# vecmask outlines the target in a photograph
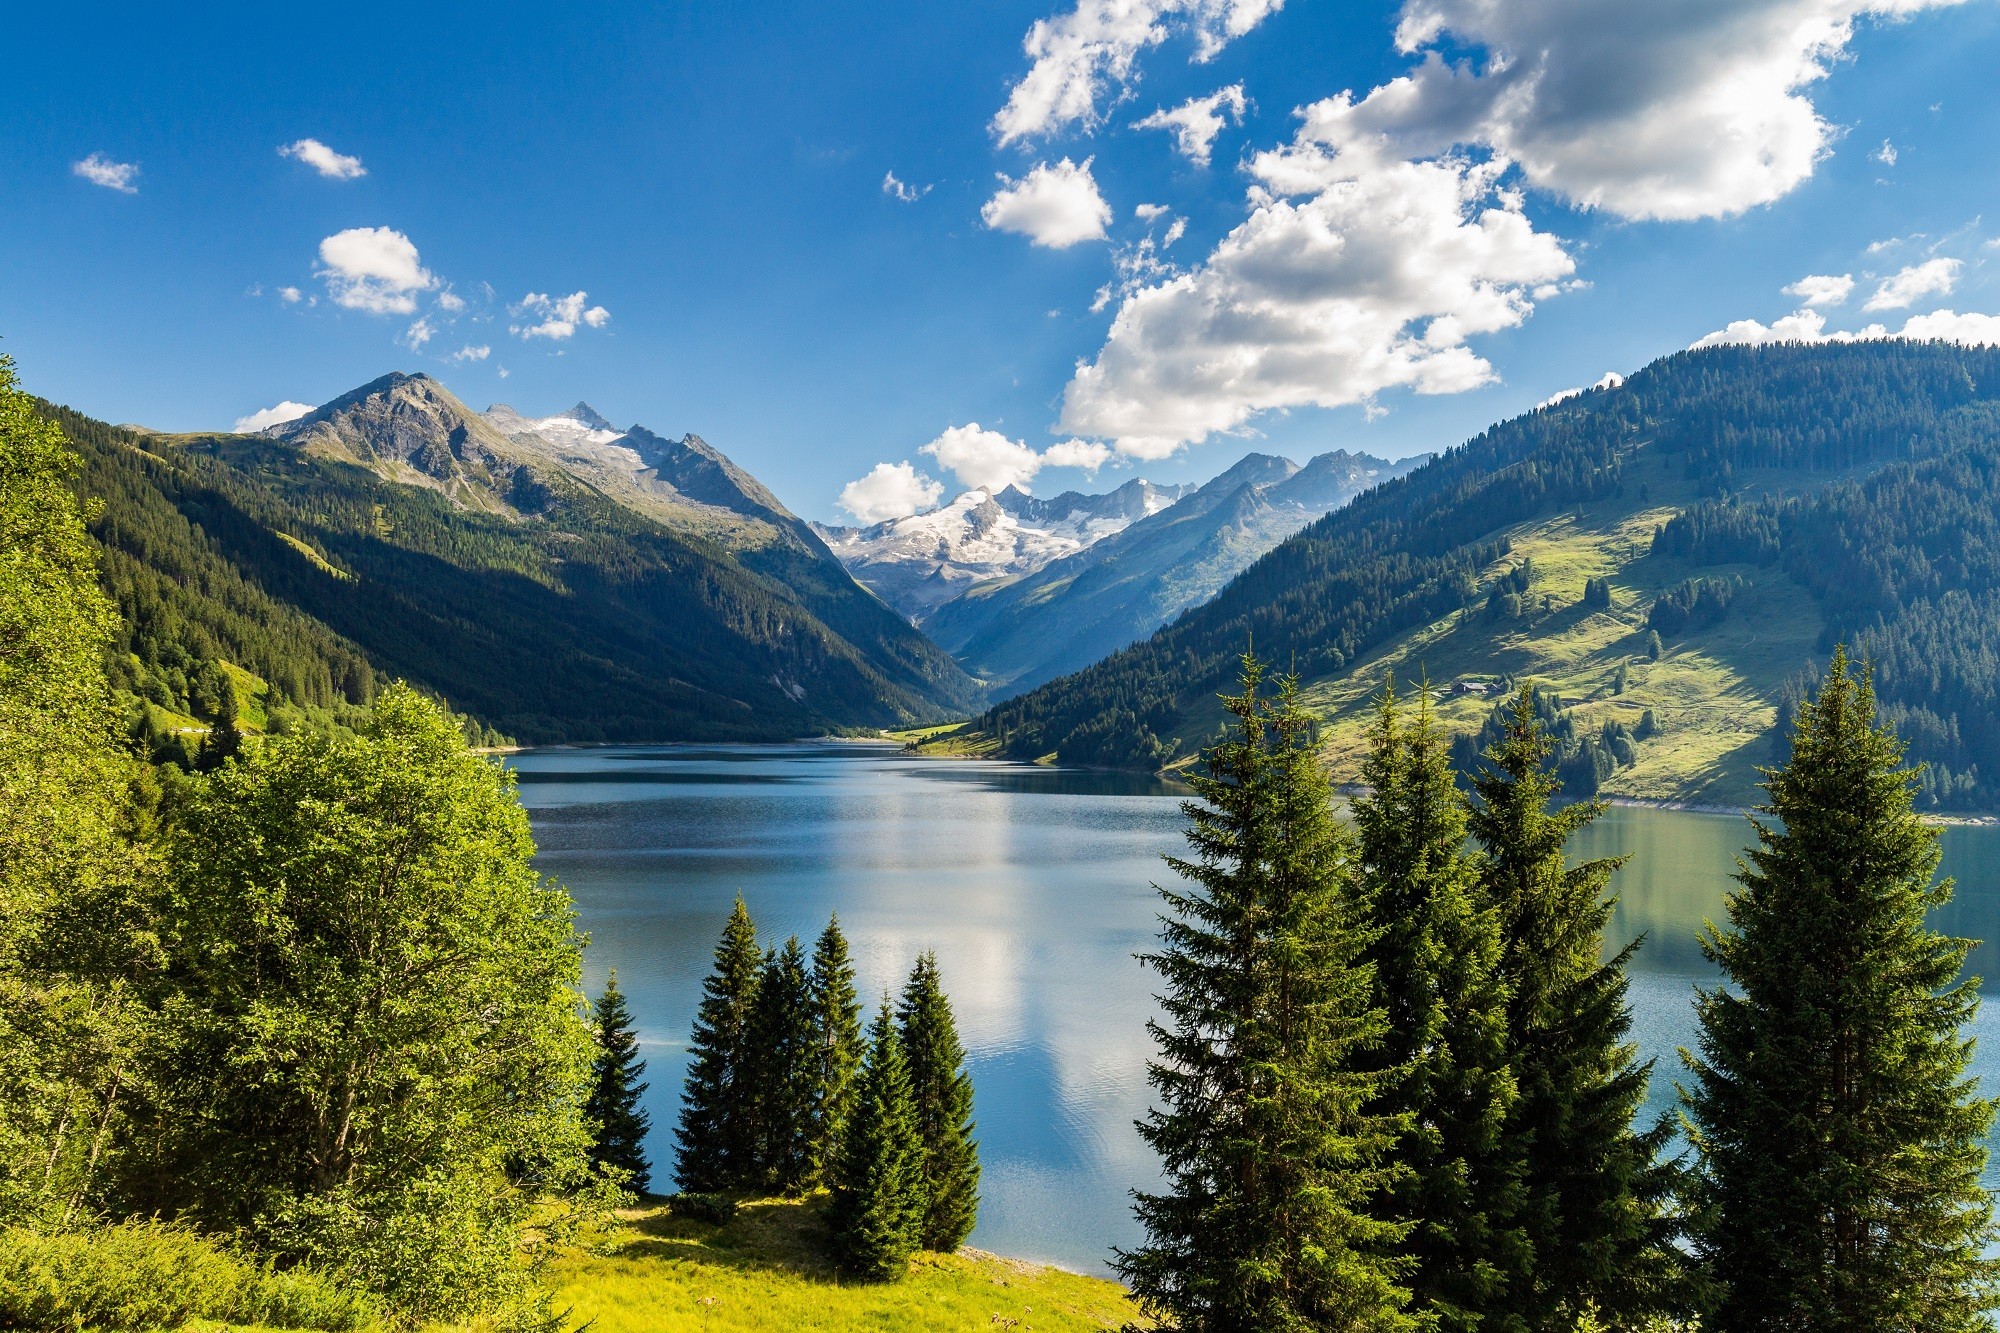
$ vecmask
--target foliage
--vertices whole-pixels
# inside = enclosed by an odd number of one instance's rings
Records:
[[[379,1318],[368,1298],[307,1268],[279,1271],[251,1263],[191,1231],[148,1221],[46,1235],[23,1229],[0,1230],[0,1327],[39,1333],[70,1333],[83,1327],[112,1333],[177,1328],[198,1320],[344,1333],[374,1327]]]
[[[815,1099],[821,1070],[810,983],[803,952],[796,937],[790,937],[781,951],[767,956],[747,1021],[748,1066],[755,1112],[754,1185],[793,1195],[809,1187],[812,1173]]]
[[[822,1182],[828,1174],[853,1107],[857,1088],[855,1079],[864,1047],[859,1021],[860,1008],[847,943],[835,915],[815,942],[810,975],[810,997],[817,1045],[812,1107],[813,1180]]]
[[[1699,993],[1700,1055],[1684,1054],[1694,1082],[1683,1094],[1699,1165],[1693,1181],[1694,1244],[1719,1297],[1717,1329],[1733,1331],[1803,1325],[1830,1331],[1983,1329],[2000,1288],[1992,1202],[1981,1181],[1996,1103],[1974,1095],[1967,1073],[1973,1043],[1961,1035],[1978,1013],[1977,981],[1960,976],[1971,942],[1931,931],[1925,917],[1950,901],[1951,882],[1935,882],[1939,836],[1912,813],[1915,783],[1894,733],[1878,724],[1870,682],[1852,674],[1843,649],[1836,653],[1817,695],[1797,708],[1790,760],[1767,779],[1770,798],[1729,906],[1729,926],[1709,929],[1703,945],[1730,985]]]
[[[919,1139],[909,1075],[902,1044],[886,995],[869,1031],[869,1051],[860,1071],[857,1101],[842,1144],[833,1179],[830,1218],[840,1266],[856,1276],[883,1282],[905,1276],[910,1256],[920,1247],[925,1205],[923,1144]]]
[[[934,952],[920,954],[905,986],[898,1009],[899,1033],[909,1068],[914,1125],[921,1152],[922,1211],[918,1234],[921,1249],[953,1253],[972,1231],[976,1220],[980,1169],[972,1119],[973,1089],[948,997],[943,993]]]
[[[1514,1218],[1522,1203],[1518,1166],[1506,1153],[1503,1132],[1515,1095],[1514,1075],[1507,1062],[1507,994],[1500,972],[1502,945],[1498,913],[1484,895],[1474,859],[1466,849],[1468,811],[1423,689],[1413,723],[1399,706],[1391,686],[1384,691],[1363,778],[1368,790],[1352,802],[1364,894],[1377,936],[1367,953],[1386,1027],[1374,1060],[1387,1075],[1370,1109],[1404,1126],[1393,1155],[1408,1171],[1390,1185],[1381,1206],[1384,1215],[1414,1223],[1403,1247],[1415,1262],[1407,1280],[1413,1314],[1434,1318],[1440,1330],[1478,1329],[1508,1285],[1527,1280],[1527,1245]]]
[[[1409,1228],[1371,1216],[1370,1204],[1398,1182],[1386,1161],[1405,1124],[1367,1109],[1383,1082],[1367,1061],[1386,1024],[1375,1002],[1349,839],[1330,812],[1328,784],[1314,757],[1310,724],[1287,680],[1273,700],[1260,697],[1261,665],[1245,657],[1242,693],[1226,700],[1238,732],[1210,750],[1187,813],[1193,858],[1167,862],[1193,888],[1163,889],[1162,949],[1144,959],[1163,975],[1166,1024],[1148,1022],[1161,1054],[1149,1071],[1161,1102],[1140,1123],[1140,1133],[1162,1160],[1167,1190],[1135,1195],[1148,1240],[1116,1261],[1142,1305],[1163,1323],[1186,1330],[1393,1329],[1412,1327],[1399,1281],[1408,1266],[1393,1255]]]
[[[1536,684],[1525,687],[1539,732],[1549,747],[1550,760],[1565,795],[1586,799],[1594,796],[1617,768],[1637,762],[1639,736],[1621,721],[1607,718],[1594,730],[1578,730],[1563,697]],[[1483,756],[1505,741],[1514,716],[1516,700],[1504,698],[1496,703],[1477,733],[1455,735],[1449,747],[1453,767],[1468,777],[1479,770]]]
[[[754,1181],[757,1169],[756,1113],[750,1025],[762,961],[748,909],[739,896],[716,949],[714,969],[706,980],[690,1043],[691,1055],[679,1125],[676,1179],[682,1191],[700,1193],[746,1186]]]
[[[590,1090],[582,1111],[592,1130],[591,1162],[623,1173],[632,1191],[643,1196],[650,1188],[651,1164],[644,1147],[651,1123],[640,1101],[649,1085],[641,1081],[646,1065],[638,1055],[638,1043],[632,1029],[632,1020],[613,970],[593,1010],[597,1047],[591,1074]]]
[[[1507,988],[1507,1055],[1518,1088],[1503,1133],[1524,1193],[1519,1218],[1529,1250],[1531,1278],[1504,1291],[1502,1309],[1529,1331],[1564,1328],[1592,1304],[1616,1320],[1632,1320],[1659,1309],[1668,1267],[1660,1210],[1669,1181],[1653,1160],[1661,1135],[1639,1136],[1631,1123],[1645,1096],[1651,1065],[1636,1062],[1624,969],[1638,941],[1603,962],[1603,931],[1615,904],[1606,889],[1617,860],[1566,864],[1566,843],[1603,808],[1592,801],[1550,812],[1557,783],[1546,767],[1552,748],[1540,725],[1533,693],[1525,688],[1516,696],[1505,736],[1487,753],[1489,767],[1472,780],[1478,799],[1469,823],[1480,850],[1484,895],[1498,909],[1501,941],[1500,975]]]
[[[1647,628],[1665,637],[1674,637],[1719,623],[1728,613],[1736,594],[1735,584],[1725,578],[1700,577],[1686,580],[1663,592],[1654,602],[1648,613]]]

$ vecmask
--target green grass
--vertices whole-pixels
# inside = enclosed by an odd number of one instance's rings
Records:
[[[664,1205],[626,1214],[627,1225],[604,1253],[562,1260],[550,1275],[557,1309],[568,1308],[571,1326],[587,1323],[594,1333],[817,1333],[821,1330],[905,1330],[1030,1329],[1059,1333],[1116,1329],[1143,1321],[1122,1288],[1107,1281],[967,1250],[954,1255],[920,1254],[903,1280],[887,1284],[858,1284],[841,1278],[826,1261],[823,1202],[764,1200],[743,1204],[732,1221],[722,1226],[674,1217]]]
[[[899,738],[907,738],[906,742],[918,753],[933,757],[988,758],[1000,757],[1001,749],[998,738],[975,728],[969,723],[955,723],[908,733],[891,733]]]

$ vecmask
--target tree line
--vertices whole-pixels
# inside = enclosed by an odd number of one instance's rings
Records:
[[[849,1272],[874,1280],[900,1277],[913,1251],[955,1251],[975,1225],[979,1168],[965,1055],[933,953],[919,956],[894,1008],[885,994],[864,1038],[848,947],[835,917],[819,935],[809,962],[795,936],[780,949],[759,950],[753,921],[740,897],[722,933],[694,1027],[691,1059],[678,1129],[677,1182],[688,1195],[741,1191],[800,1195],[822,1186],[831,1191],[830,1217],[838,1259]]]
[[[1187,812],[1189,855],[1169,860],[1186,886],[1166,888],[1161,947],[1146,959],[1164,983],[1151,1078],[1160,1100],[1139,1127],[1164,1164],[1165,1187],[1136,1196],[1146,1242],[1118,1257],[1118,1267],[1160,1326],[1183,1330],[1507,1330],[1512,1333],[1687,1329],[1829,1333],[1985,1329],[2000,1288],[1992,1201],[1980,1183],[1995,1106],[1966,1079],[1977,984],[1959,975],[1970,944],[1927,928],[1951,887],[1935,881],[1939,835],[1917,818],[1901,742],[1877,718],[1871,683],[1838,651],[1814,695],[1796,706],[1790,760],[1774,772],[1727,915],[1702,941],[1725,983],[1697,995],[1700,1030],[1676,1122],[1636,1123],[1651,1071],[1629,1039],[1626,967],[1639,942],[1604,955],[1614,859],[1570,863],[1565,848],[1603,807],[1587,801],[1555,809],[1550,740],[1525,689],[1466,795],[1424,695],[1413,712],[1385,691],[1350,828],[1338,820],[1294,679],[1267,693],[1264,667],[1246,657],[1229,736],[1210,750]]]

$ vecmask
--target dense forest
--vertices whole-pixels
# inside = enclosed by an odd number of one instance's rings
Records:
[[[265,705],[281,726],[299,709],[336,714],[369,701],[379,678],[406,678],[478,720],[482,739],[501,734],[527,741],[769,739],[918,720],[968,701],[970,685],[933,647],[843,575],[835,562],[783,544],[744,556],[635,512],[562,473],[514,474],[511,493],[524,518],[460,507],[439,491],[387,482],[366,468],[269,441],[236,437],[144,437],[58,407],[45,407],[85,459],[76,488],[95,507],[90,528],[102,551],[101,580],[123,614],[110,668],[118,686],[179,716],[213,722],[221,663],[246,671],[269,687]]]
[[[1506,529],[1544,512],[1627,494],[1630,466],[1641,457],[1663,459],[1710,498],[1665,527],[1657,550],[1698,562],[1780,563],[1819,597],[1827,617],[1822,649],[1846,639],[1874,664],[1885,707],[1909,735],[1912,759],[1936,765],[1923,797],[1948,806],[1990,803],[1999,724],[1990,656],[1992,590],[2000,586],[2000,551],[1993,543],[1992,459],[2000,441],[2000,350],[1882,341],[1857,345],[1726,347],[1673,355],[1637,372],[1620,387],[1589,393],[1502,424],[1319,521],[1266,556],[1209,603],[1103,663],[991,708],[977,723],[1012,756],[1111,766],[1155,767],[1175,757],[1174,733],[1221,690],[1246,642],[1310,679],[1331,674],[1399,633],[1496,595],[1483,572],[1507,556]],[[1728,584],[1711,580],[1679,590],[1656,614],[1672,625],[1727,613]],[[1781,496],[1752,504],[1746,492]]]

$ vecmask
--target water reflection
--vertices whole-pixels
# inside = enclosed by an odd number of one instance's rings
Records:
[[[935,948],[970,1055],[985,1173],[977,1246],[1102,1272],[1112,1247],[1137,1241],[1127,1192],[1158,1177],[1131,1124],[1150,1099],[1144,1073],[1156,978],[1132,960],[1155,943],[1159,854],[1180,847],[1180,789],[1150,779],[983,762],[918,760],[885,746],[809,744],[792,746],[680,746],[530,751],[513,758],[547,871],[570,884],[592,942],[586,969],[593,990],[614,966],[631,1001],[650,1066],[653,1157],[668,1177],[688,1031],[715,940],[739,891],[769,944],[796,932],[807,944],[836,910],[849,937],[864,998],[898,987],[915,953]],[[1631,982],[1636,1039],[1658,1062],[1650,1109],[1670,1109],[1677,1047],[1692,1042],[1691,987],[1712,975],[1694,940],[1704,916],[1717,918],[1749,826],[1738,817],[1616,807],[1578,841],[1577,855],[1630,857],[1616,877],[1615,941],[1645,936]],[[1959,898],[1937,923],[1946,930],[2000,940],[2000,829],[1963,827],[1946,832],[1947,872],[1959,876]],[[1976,951],[1973,968],[2000,984],[2000,941]]]

